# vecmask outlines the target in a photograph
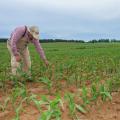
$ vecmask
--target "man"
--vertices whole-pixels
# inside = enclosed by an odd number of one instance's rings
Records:
[[[11,62],[12,74],[15,75],[19,74],[18,72],[18,68],[20,68],[21,62],[22,60],[23,64],[22,71],[29,74],[30,76],[31,63],[28,47],[28,45],[30,42],[33,43],[36,48],[37,51],[47,67],[48,65],[48,60],[47,60],[41,45],[39,42],[39,30],[37,26],[29,26],[31,27],[25,26],[19,26],[21,27],[17,27],[12,33],[10,39],[8,39],[7,43],[7,47],[11,55]]]

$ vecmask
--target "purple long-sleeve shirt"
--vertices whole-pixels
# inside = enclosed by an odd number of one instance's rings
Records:
[[[44,55],[44,50],[42,48],[41,44],[38,42],[40,41],[35,39],[31,40],[30,39],[27,33],[28,33],[28,30],[24,27],[26,26],[20,26],[22,27],[17,27],[12,33],[10,38],[10,42],[13,54],[16,56],[17,55],[19,55],[19,51],[17,45],[18,44],[23,41],[21,40],[24,36],[24,39],[26,39],[26,42],[29,43],[29,42],[33,43],[37,51],[42,59],[45,60],[46,58],[45,53]]]

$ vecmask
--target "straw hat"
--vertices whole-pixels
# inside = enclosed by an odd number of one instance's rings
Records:
[[[28,30],[35,39],[39,39],[39,28],[36,26],[28,26],[28,28],[27,26]]]

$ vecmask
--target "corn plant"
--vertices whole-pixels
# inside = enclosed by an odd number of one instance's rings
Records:
[[[41,77],[40,80],[42,83],[46,84],[47,88],[49,92],[49,94],[51,94],[52,82],[46,77]]]
[[[71,116],[73,119],[77,119],[78,120],[78,116],[76,114],[76,110],[77,110],[83,113],[86,113],[86,111],[82,106],[75,103],[74,99],[74,95],[70,94],[72,93],[67,93],[65,96],[65,98],[68,102],[69,111]]]
[[[52,112],[51,111],[47,111],[43,113],[42,113],[41,117],[37,120],[50,120],[51,118]]]
[[[15,108],[15,104],[18,97],[22,97],[22,99],[26,98],[27,96],[27,94],[26,87],[21,87],[23,88],[17,87],[15,87],[12,92],[11,98],[13,107]]]
[[[23,99],[22,100],[19,104],[15,109],[16,116],[15,117],[13,120],[20,120],[20,113],[23,109],[22,105],[24,101],[26,101],[28,98],[27,97]]]
[[[13,84],[15,87],[19,86],[19,77],[18,77],[15,75],[11,75],[10,78],[12,80]]]
[[[88,97],[88,91],[86,87],[87,86],[83,86],[82,91],[82,96],[81,97],[83,101],[83,105],[85,106],[90,103],[90,101]]]
[[[0,102],[0,111],[4,112],[6,110],[9,100],[10,102],[10,97],[7,97],[4,102],[4,104],[1,104]]]
[[[92,98],[91,99],[92,101],[97,99],[99,95],[99,93],[97,89],[97,85],[95,84],[94,83],[91,87],[91,96]]]
[[[66,94],[65,98],[67,99],[69,103],[67,104],[69,104],[69,108],[71,116],[74,117],[75,113],[75,107],[74,98],[72,94],[68,93],[69,94]]]
[[[37,100],[35,94],[34,96],[32,95],[29,99],[34,102],[34,103],[39,111],[41,111],[41,105],[46,105],[48,103],[46,101],[42,100]]]
[[[101,94],[101,98],[103,101],[107,101],[106,100],[108,97],[111,101],[112,99],[112,95],[111,97],[110,92],[108,92],[105,86],[106,85],[101,84],[99,88],[100,96]]]
[[[42,113],[39,119],[40,120],[49,120],[53,119],[57,120],[61,120],[61,111],[59,107],[59,103],[63,110],[64,108],[63,107],[63,103],[59,95],[54,99],[52,100],[47,100],[46,97],[43,97],[44,100],[48,102],[48,110]]]
[[[0,77],[0,87],[4,89],[5,89],[5,84],[6,76],[3,72]]]

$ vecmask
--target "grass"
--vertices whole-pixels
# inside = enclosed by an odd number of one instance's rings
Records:
[[[47,89],[49,95],[51,95],[53,86],[57,89],[56,94],[64,87],[60,84],[63,79],[67,82],[67,87],[74,85],[79,89],[81,89],[81,95],[78,96],[82,99],[82,104],[78,104],[74,101],[74,97],[70,93],[66,93],[67,95],[67,102],[69,103],[69,107],[70,113],[73,119],[76,118],[77,120],[76,111],[77,110],[83,113],[86,113],[86,109],[87,105],[91,104],[91,102],[95,101],[100,97],[104,102],[108,99],[112,100],[111,92],[119,90],[120,84],[120,43],[98,43],[94,44],[90,43],[43,43],[42,45],[45,51],[47,57],[51,65],[47,69],[44,65],[43,62],[40,58],[33,45],[30,45],[29,48],[31,56],[32,66],[31,70],[32,72],[32,78],[34,82],[38,81],[46,85],[45,89]],[[16,114],[16,120],[19,119],[20,111],[21,111],[23,102],[33,102],[41,114],[40,120],[54,118],[60,120],[62,113],[60,107],[59,109],[59,104],[61,104],[63,109],[62,100],[60,96],[55,95],[55,99],[47,101],[45,97],[41,102],[41,100],[37,100],[36,95],[29,95],[26,88],[24,84],[21,87],[18,83],[15,88],[13,88],[10,98],[3,103],[4,104],[0,103],[0,110],[5,111],[8,101],[12,101]],[[0,46],[0,86],[2,90],[6,91],[7,87],[5,82],[12,80],[15,82],[21,80],[10,75],[10,56],[5,43],[1,43]],[[47,111],[42,113],[41,110],[41,105],[47,105]],[[21,79],[28,79],[24,74]],[[20,97],[22,102],[17,102]],[[89,81],[91,85],[85,85]]]

